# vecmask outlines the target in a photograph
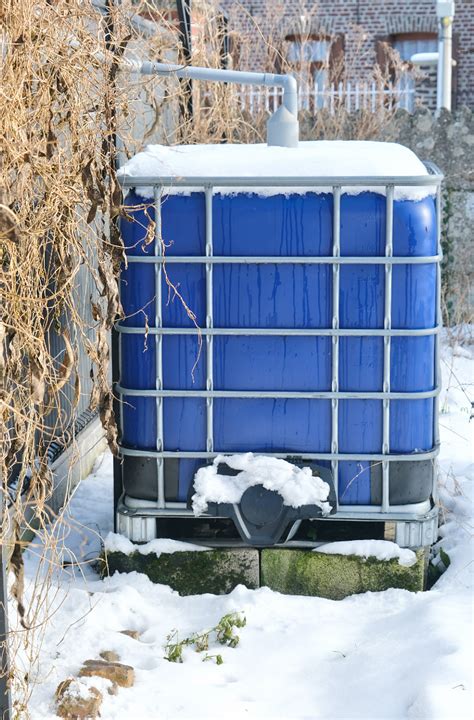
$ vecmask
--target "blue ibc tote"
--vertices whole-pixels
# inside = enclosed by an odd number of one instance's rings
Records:
[[[328,177],[325,186],[261,194],[259,188],[218,188],[193,188],[168,194],[155,177],[154,201],[141,196],[144,179],[128,178],[127,213],[134,220],[122,219],[121,230],[128,260],[121,273],[121,297],[125,316],[120,325],[120,375],[123,502],[134,508],[156,506],[156,515],[186,516],[195,471],[218,453],[273,453],[302,463],[311,460],[332,471],[338,497],[336,518],[402,520],[423,518],[431,511],[437,446],[437,336],[439,321],[439,244],[436,194],[425,193],[421,199],[397,198],[396,182],[354,191],[355,178],[346,178],[347,187]],[[196,328],[202,328],[202,350]],[[439,177],[426,177],[434,186]]]

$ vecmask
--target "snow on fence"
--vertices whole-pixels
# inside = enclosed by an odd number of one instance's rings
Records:
[[[332,115],[343,106],[348,112],[355,112],[361,110],[376,112],[382,109],[391,110],[401,108],[412,112],[415,104],[414,100],[415,88],[408,84],[402,86],[391,83],[383,85],[374,81],[370,82],[349,82],[320,87],[300,85],[298,101],[300,110],[315,112],[322,109],[327,109]],[[242,86],[236,85],[236,94],[244,109],[253,114],[264,111],[271,113],[280,105],[282,96],[282,89],[275,87],[264,87]]]

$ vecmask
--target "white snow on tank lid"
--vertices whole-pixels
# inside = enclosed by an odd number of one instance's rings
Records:
[[[270,147],[265,144],[241,145],[232,144],[206,145],[178,145],[174,146],[150,145],[129,160],[118,172],[119,176],[191,178],[198,177],[216,177],[214,192],[223,194],[254,193],[264,196],[297,194],[331,192],[331,188],[325,187],[310,188],[306,187],[263,187],[255,188],[235,187],[218,187],[218,177],[279,177],[284,178],[307,177],[380,177],[395,176],[404,177],[428,175],[426,167],[410,149],[399,144],[367,141],[313,141],[300,143],[297,148]],[[395,187],[395,199],[420,200],[436,192],[433,186],[405,187]],[[356,186],[344,188],[343,193],[354,194],[370,191],[385,195],[385,187]],[[167,194],[189,194],[200,189],[171,187],[166,189]],[[139,187],[137,193],[148,200],[153,197],[153,189],[149,187]]]

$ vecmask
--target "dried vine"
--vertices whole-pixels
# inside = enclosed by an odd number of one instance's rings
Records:
[[[42,565],[52,569],[59,542],[51,528],[50,502],[53,486],[50,458],[52,446],[74,444],[75,422],[81,406],[99,412],[111,450],[116,451],[117,433],[112,407],[113,393],[109,377],[109,333],[121,311],[117,281],[124,253],[116,222],[124,211],[116,171],[118,158],[117,135],[124,158],[131,155],[148,142],[244,142],[264,140],[266,113],[251,118],[241,106],[233,86],[194,84],[194,119],[179,117],[181,87],[175,78],[136,80],[122,64],[123,57],[160,58],[179,57],[179,37],[165,3],[161,14],[155,1],[109,3],[110,13],[104,17],[99,0],[4,0],[0,6],[0,50],[2,58],[0,82],[0,469],[2,513],[1,542],[9,549],[15,580],[11,590],[17,604],[19,633],[11,635],[17,718],[27,715],[27,703],[36,651],[32,649],[34,632],[47,620],[51,579],[43,575],[26,600],[23,585],[22,533],[29,528],[39,529],[44,547],[49,544],[50,556],[42,555]],[[237,66],[237,56],[222,58],[223,30],[215,2],[193,2],[201,29],[193,50],[193,63],[220,67],[223,61]],[[250,47],[258,29],[250,18],[248,30],[240,35],[241,56],[245,65],[245,43]],[[180,299],[191,318],[199,322],[171,277],[165,276],[171,295]],[[269,64],[278,56],[283,71],[286,58],[267,38],[265,50]],[[140,125],[137,116],[137,97],[149,113]],[[174,238],[164,237],[164,246]],[[15,656],[15,646],[24,649]]]

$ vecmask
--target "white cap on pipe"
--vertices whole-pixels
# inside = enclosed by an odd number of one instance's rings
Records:
[[[287,109],[284,105],[280,105],[276,112],[267,120],[267,146],[277,146],[293,148],[298,147],[299,135],[299,123],[297,117]]]

